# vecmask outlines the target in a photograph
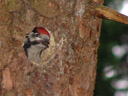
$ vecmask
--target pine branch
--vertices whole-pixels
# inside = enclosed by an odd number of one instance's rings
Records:
[[[126,16],[110,8],[103,6],[99,6],[95,8],[96,12],[95,15],[100,18],[111,20],[122,23],[127,24],[128,24],[128,16]]]

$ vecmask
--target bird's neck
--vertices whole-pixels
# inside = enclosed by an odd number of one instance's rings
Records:
[[[40,62],[40,56],[43,49],[32,46],[30,46],[32,47],[28,49],[28,59],[31,60],[35,62]]]

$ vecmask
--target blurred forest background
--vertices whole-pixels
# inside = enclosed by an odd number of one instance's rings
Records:
[[[103,20],[102,25],[100,41],[100,46],[98,52],[98,61],[97,72],[97,76],[95,88],[95,96],[128,96],[128,25],[123,24],[112,21],[107,20]],[[105,0],[104,5],[112,8],[123,14],[128,15],[128,0]]]

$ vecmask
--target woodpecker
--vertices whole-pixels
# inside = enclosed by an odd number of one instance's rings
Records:
[[[40,58],[42,51],[49,47],[50,34],[49,34],[47,30],[41,27],[35,27],[32,32],[28,33],[25,38],[23,47],[26,55],[27,56],[29,60],[31,60],[35,62],[40,62]]]

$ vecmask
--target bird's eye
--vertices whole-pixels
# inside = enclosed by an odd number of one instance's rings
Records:
[[[36,37],[40,36],[38,35],[40,34],[35,34]]]

